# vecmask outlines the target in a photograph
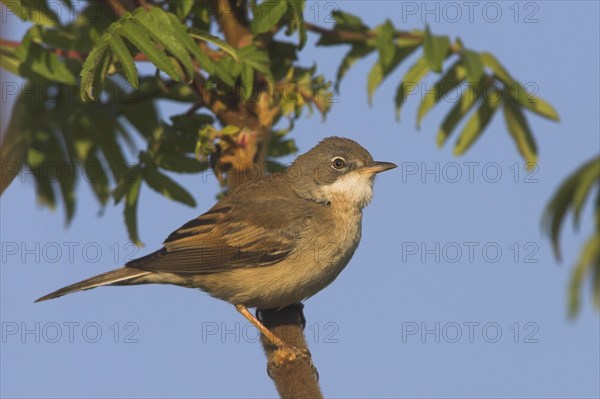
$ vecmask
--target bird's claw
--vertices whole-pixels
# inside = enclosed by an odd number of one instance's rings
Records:
[[[275,355],[268,364],[267,369],[267,373],[272,380],[274,377],[274,372],[282,366],[286,362],[293,361],[300,359],[306,362],[312,368],[316,381],[319,381],[319,374],[312,360],[311,354],[309,350],[304,348],[300,349],[290,345],[286,345],[277,348]]]

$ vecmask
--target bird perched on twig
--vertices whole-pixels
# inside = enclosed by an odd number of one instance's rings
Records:
[[[36,302],[56,298],[70,293],[107,285],[125,285],[154,283],[171,284],[203,290],[216,297],[231,303],[277,347],[287,346],[249,312],[247,308],[270,309],[281,308],[313,296],[332,282],[349,262],[359,243],[361,236],[362,210],[372,199],[374,178],[376,174],[396,167],[393,163],[375,162],[367,150],[352,140],[331,136],[296,159],[284,173],[268,175],[238,186],[205,213],[185,224],[168,236],[162,249],[129,262],[123,267],[65,287],[40,298]]]

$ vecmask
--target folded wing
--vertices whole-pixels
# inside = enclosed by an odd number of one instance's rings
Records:
[[[171,234],[165,241],[162,249],[146,256],[129,262],[126,266],[144,270],[185,274],[205,274],[222,272],[237,268],[270,266],[286,259],[295,249],[306,227],[313,215],[310,211],[311,206],[298,206],[294,201],[306,201],[298,198],[258,198],[250,202],[240,203],[222,201],[209,211],[185,224]]]

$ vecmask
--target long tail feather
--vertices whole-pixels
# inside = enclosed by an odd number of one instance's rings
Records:
[[[60,297],[67,294],[79,291],[91,289],[100,286],[118,284],[149,274],[150,272],[130,267],[123,267],[123,268],[107,272],[68,286],[62,288],[38,299],[34,302],[39,302]]]

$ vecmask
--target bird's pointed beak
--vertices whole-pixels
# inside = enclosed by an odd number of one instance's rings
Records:
[[[397,166],[396,164],[388,162],[374,162],[374,163],[364,167],[360,168],[361,172],[375,174],[396,168]]]

